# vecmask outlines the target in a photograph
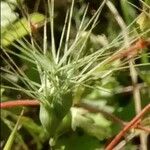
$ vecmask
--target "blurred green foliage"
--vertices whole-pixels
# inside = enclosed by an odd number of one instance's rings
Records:
[[[108,118],[102,113],[92,113],[84,109],[73,107],[68,115],[64,118],[64,114],[62,114],[62,122],[57,131],[57,140],[53,149],[60,150],[103,150],[106,145],[111,139],[115,135],[121,130],[121,125]],[[128,68],[122,69],[117,69],[120,65],[120,59],[112,64],[108,64],[107,68],[114,68],[115,71],[109,73],[99,79],[95,83],[94,81],[97,77],[97,69],[93,74],[94,78],[89,85],[92,87],[85,87],[81,85],[76,88],[72,99],[74,103],[79,102],[83,102],[101,109],[111,114],[112,113],[124,121],[130,121],[135,115],[135,105],[133,99],[132,88],[128,91],[124,90],[132,84]],[[1,36],[2,34],[1,43],[3,47],[10,47],[13,51],[17,53],[17,49],[10,46],[12,43],[16,43],[21,39],[28,39],[32,31],[29,25],[29,18],[32,23],[36,24],[40,23],[40,25],[34,34],[32,35],[39,39],[43,36],[43,32],[42,28],[44,24],[45,15],[47,12],[46,4],[41,6],[46,1],[30,1],[26,0],[22,3],[26,11],[27,9],[28,19],[20,10],[20,6],[16,2],[10,9],[8,1],[1,1],[2,6],[2,10],[7,10],[8,13],[2,14],[1,23],[2,27]],[[47,149],[49,140],[47,135],[42,127],[38,117],[39,115],[39,110],[35,107],[26,109],[25,114],[21,119],[20,123],[21,129],[18,131],[12,150],[22,149],[26,150],[31,149],[36,149],[38,150]],[[89,35],[88,41],[83,50],[83,55],[94,52],[106,45],[111,41],[116,38],[121,31],[118,26],[113,15],[106,6],[105,6],[100,15],[97,25],[94,29],[92,34]],[[138,80],[139,84],[143,85],[140,90],[142,107],[146,105],[150,102],[150,67],[149,50],[147,47],[147,51],[142,54],[141,57],[135,60],[136,69],[139,76]],[[125,0],[120,1],[112,1],[127,25],[128,25],[139,15],[139,20],[133,26],[133,28],[140,27],[140,29],[135,31],[137,34],[150,27],[149,18],[143,11],[141,15],[138,10],[132,6]],[[1,147],[3,147],[6,142],[9,135],[13,129],[19,115],[20,109],[2,110],[1,115]],[[56,45],[58,45],[63,27],[67,6],[71,2],[66,0],[61,1],[55,0],[55,33]],[[72,21],[70,39],[73,40],[76,32],[79,25],[79,21],[83,15],[83,8],[85,8],[87,1],[80,0],[75,3]],[[38,83],[39,81],[39,75],[37,78],[37,71],[30,63],[20,59],[15,62],[19,67],[25,68],[25,71],[28,77]],[[6,101],[15,98],[11,95],[15,95],[17,99],[21,98],[23,99],[31,97],[21,93],[3,88],[2,87],[1,92],[2,101]],[[97,8],[98,0],[89,1],[89,7],[85,23],[91,17]],[[138,144],[134,144],[134,140],[126,146],[126,149],[136,149]],[[137,2],[132,0],[131,2],[137,7],[144,8]],[[47,30],[48,35],[47,39],[48,39],[47,45],[50,46],[50,34]],[[112,55],[113,51],[112,48],[103,59],[106,59],[109,54]],[[19,84],[17,78],[10,76],[9,78]],[[86,38],[88,31],[82,34],[83,41]],[[56,123],[51,130],[55,130],[58,122],[56,120]],[[6,63],[2,62],[4,67],[8,67]],[[41,39],[36,41],[40,45]],[[145,1],[149,6],[149,1]],[[148,7],[146,11],[150,12]],[[137,66],[143,63],[143,66]],[[104,72],[106,69],[104,65]],[[57,104],[59,108],[59,103],[57,103]],[[49,26],[49,21],[47,26]],[[78,46],[80,47],[80,42]]]

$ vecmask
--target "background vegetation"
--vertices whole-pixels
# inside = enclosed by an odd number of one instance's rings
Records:
[[[40,105],[25,107],[12,107],[8,109],[1,109],[1,148],[17,150],[43,150],[51,149],[62,150],[103,150],[123,128],[126,124],[134,118],[150,101],[150,54],[149,50],[150,20],[150,6],[149,0],[142,1],[132,0],[109,1],[89,0],[75,0],[74,5],[72,1],[68,0],[55,0],[53,12],[53,1],[39,0],[1,0],[1,49],[2,53],[1,82],[1,102],[7,102],[13,100],[17,100],[36,99]],[[137,149],[146,150],[150,149],[150,113],[145,113],[144,117],[131,129],[124,136],[117,145],[116,149],[137,150]],[[141,44],[139,38],[146,41]],[[41,111],[39,120],[39,111]]]

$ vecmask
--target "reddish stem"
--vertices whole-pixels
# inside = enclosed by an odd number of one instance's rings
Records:
[[[126,49],[114,54],[114,55],[111,56],[110,62],[114,62],[112,61],[119,59],[126,57],[130,57],[129,58],[136,56],[139,51],[144,48],[145,48],[150,45],[150,39],[146,40],[142,39],[137,40],[134,44],[133,42],[132,46],[131,44],[130,47]]]
[[[104,109],[97,108],[88,104],[84,103],[78,103],[73,105],[76,107],[80,107],[85,109],[89,111],[89,112],[96,113],[100,113],[104,115],[105,117],[110,119],[115,122],[120,123],[120,125],[125,126],[126,124],[127,123],[123,121],[119,118],[114,115],[103,110]]]
[[[138,126],[134,128],[136,128],[144,131],[148,133],[150,133],[150,128],[139,125],[136,125]]]
[[[131,126],[135,126],[133,125],[136,124],[139,119],[141,119],[142,116],[148,111],[150,111],[150,104],[149,104],[143,108],[141,112],[132,119],[120,132],[118,135],[117,133],[117,135],[112,141],[106,148],[105,150],[112,150],[114,147],[120,140],[129,129],[133,127]]]
[[[24,99],[26,100],[17,100],[11,101],[1,102],[0,105],[0,109],[10,108],[20,106],[32,106],[39,105],[39,101],[37,100],[28,100]]]
[[[26,100],[18,100],[3,102],[0,103],[0,109],[4,109],[11,108],[19,106],[37,106],[39,105],[39,101],[37,100],[30,100],[24,99]],[[120,122],[123,126],[124,124],[124,126],[128,124],[128,123],[123,122],[123,121],[116,117],[101,110],[95,108],[86,104],[82,103],[83,104],[75,104],[76,107],[82,107],[90,111],[91,112],[95,113],[100,112],[109,117],[115,121]],[[136,125],[131,127],[134,128],[140,129],[142,130],[150,133],[150,128],[144,127],[140,125],[139,126],[137,121],[136,124],[133,125]]]

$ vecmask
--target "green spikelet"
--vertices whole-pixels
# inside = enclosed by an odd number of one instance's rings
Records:
[[[60,126],[63,119],[67,114],[69,111],[72,105],[72,96],[71,92],[69,93],[60,95],[59,97],[54,98],[51,104],[50,105],[50,106],[45,105],[41,104],[40,109],[40,119],[43,126],[47,132],[50,136],[50,137],[54,137],[57,130],[59,126]]]

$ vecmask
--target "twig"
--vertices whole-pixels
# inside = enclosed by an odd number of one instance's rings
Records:
[[[109,62],[112,62],[118,59],[121,59],[125,57],[132,58],[136,56],[140,50],[149,46],[150,44],[150,40],[149,39],[145,40],[141,38],[134,43],[128,48],[124,50],[122,50],[118,52],[115,53],[111,58]]]
[[[133,63],[133,62],[132,58],[129,62],[130,69],[130,73],[132,81],[133,87],[133,98],[135,106],[135,111],[137,115],[141,110],[141,98],[140,91],[137,85],[138,83],[138,75]],[[142,150],[147,150],[147,144],[146,144],[147,142],[146,137],[145,139],[146,133],[142,132],[139,134],[140,140],[140,146]]]
[[[138,75],[133,63],[135,62],[133,61],[135,60],[131,59],[129,61],[129,66],[131,78],[133,87],[133,96],[135,107],[135,111],[137,115],[141,110],[141,98],[140,91],[137,85],[138,85]],[[128,55],[128,58],[133,58],[133,56],[136,56],[139,50],[145,47],[146,44],[144,40],[140,39],[138,42],[137,41],[135,45],[133,45],[132,51],[131,49],[132,45],[129,50],[130,50],[129,53],[131,55]],[[147,146],[145,145],[147,145],[145,139],[145,133],[141,132],[139,136],[140,136],[141,149],[143,150],[147,150]],[[138,49],[133,51],[133,49],[135,49],[136,48],[140,48]]]
[[[1,102],[0,105],[0,109],[4,109],[16,107],[21,106],[35,106],[39,105],[39,101],[37,100],[28,100],[24,99],[26,100],[17,100],[11,101]],[[90,105],[83,103],[79,103],[81,104],[76,104],[73,106],[77,107],[81,107],[90,111],[90,112],[97,113],[101,113],[105,115],[107,117],[116,122],[122,124],[120,125],[125,125],[126,123],[122,121],[122,120],[115,116],[105,111],[98,108],[96,108]]]
[[[150,102],[148,105],[144,107],[142,111],[131,120],[120,132],[112,141],[106,148],[105,150],[112,150],[114,147],[120,140],[129,129],[133,127],[131,126],[135,126],[133,125],[136,124],[139,119],[141,119],[144,114],[148,111],[150,111]]]
[[[123,148],[127,143],[128,142],[132,140],[132,139],[138,135],[138,133],[134,134],[132,133],[128,135],[127,134],[126,138],[119,143],[118,144],[113,150],[122,150]]]
[[[115,94],[118,94],[132,92],[134,88],[134,86],[132,85],[124,87],[120,88],[122,87],[118,88],[117,88],[114,90]],[[138,86],[136,87],[140,89],[145,88],[149,88],[149,86],[144,83],[139,83],[135,86]]]
[[[74,104],[75,107],[81,107],[89,111],[89,112],[96,113],[100,113],[104,115],[105,117],[110,119],[114,122],[116,122],[123,126],[127,123],[125,122],[119,118],[114,115],[109,113],[109,112],[104,111],[103,109],[97,108],[94,106],[88,105],[90,104],[82,103],[77,103],[79,104]]]
[[[128,122],[125,122],[119,118],[114,115],[107,112],[99,108],[97,108],[88,104],[84,103],[77,103],[79,104],[74,104],[74,107],[81,107],[93,113],[101,113],[107,118],[111,119],[113,121],[118,123],[122,126],[124,126],[128,124]],[[37,100],[31,100],[25,99],[23,100],[17,100],[2,102],[0,104],[0,109],[4,109],[16,107],[23,106],[37,106],[39,105],[39,101]],[[142,125],[138,124],[134,126],[131,127],[136,128],[150,133],[150,128],[144,127]]]
[[[125,126],[129,123],[127,122],[125,122],[119,118],[114,115],[107,112],[102,109],[98,108],[95,107],[85,103],[80,103],[73,105],[76,107],[81,107],[93,113],[102,113],[105,117],[110,119],[114,122],[116,122],[123,126]],[[146,132],[150,133],[150,128],[142,126],[143,125],[138,124],[140,122],[137,122],[137,124],[135,124],[136,125],[131,127],[134,128],[145,131]]]
[[[135,128],[145,131],[146,133],[150,133],[150,128],[139,125],[138,124],[136,128],[135,126]]]
[[[24,99],[26,100],[17,100],[11,101],[1,102],[0,105],[0,109],[4,109],[11,108],[19,106],[34,106],[39,105],[39,101],[37,100],[30,100]]]

